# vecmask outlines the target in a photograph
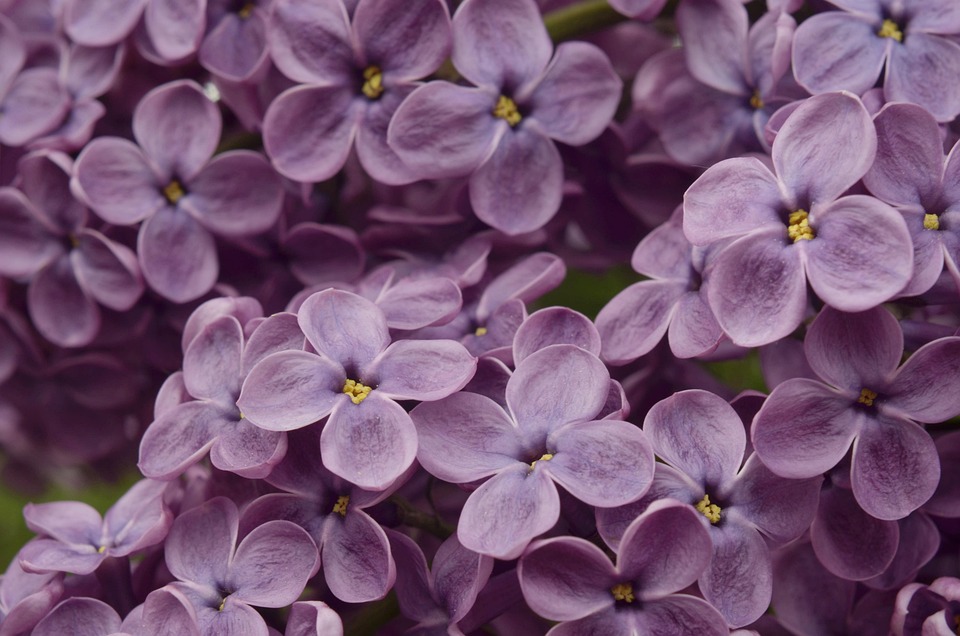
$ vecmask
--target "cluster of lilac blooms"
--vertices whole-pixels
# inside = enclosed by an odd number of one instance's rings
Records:
[[[950,0],[0,0],[0,474],[5,488],[35,493],[47,485],[117,480],[138,470],[137,482],[103,514],[79,500],[28,504],[22,516],[33,534],[0,577],[0,635],[293,636],[351,634],[617,636],[928,636],[960,634],[960,3]],[[730,366],[762,373],[765,392],[738,385]],[[626,280],[612,291],[588,281]]]

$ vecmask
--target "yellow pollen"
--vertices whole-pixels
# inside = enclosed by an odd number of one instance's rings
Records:
[[[345,517],[347,512],[347,508],[349,501],[349,496],[339,496],[337,501],[333,507],[333,512]]]
[[[361,91],[366,97],[372,100],[378,99],[384,91],[382,72],[379,66],[372,65],[363,70],[363,76],[364,82]]]
[[[100,554],[104,554],[106,549],[106,546],[101,545],[97,550],[97,553]]]
[[[611,592],[615,600],[630,603],[634,602],[635,598],[631,583],[618,583],[611,588]]]
[[[478,336],[482,336],[487,334],[489,330],[485,327],[478,327],[475,331],[475,335]]]
[[[553,459],[554,455],[550,453],[544,453],[538,460],[534,460],[530,465],[531,471],[535,466],[538,461],[548,461]]]
[[[185,194],[181,184],[176,180],[172,180],[168,185],[163,188],[163,193],[168,202],[175,205]]]
[[[238,12],[238,16],[242,19],[248,19],[251,15],[255,5],[253,2],[247,2]]]
[[[756,110],[764,108],[765,104],[757,90],[755,90],[749,101],[750,106]]]
[[[497,103],[492,112],[494,116],[506,120],[511,127],[515,127],[521,121],[522,117],[516,104],[513,100],[508,97],[501,95]]]
[[[788,219],[788,236],[795,243],[801,240],[812,240],[816,236],[814,230],[809,224],[807,211],[801,209],[791,213]]]
[[[218,611],[223,611],[225,604],[226,598],[223,598],[219,606]]]
[[[68,237],[71,247],[75,248],[79,247],[80,243],[79,239],[75,234],[71,233]]]
[[[885,19],[882,24],[880,29],[877,33],[878,36],[882,38],[888,38],[893,39],[899,42],[903,42],[903,34],[895,21],[889,19]]]
[[[343,389],[343,393],[347,394],[354,404],[360,404],[367,396],[371,392],[372,388],[361,383],[350,379],[346,379]]]
[[[937,215],[928,213],[924,215],[923,223],[923,227],[928,230],[939,230],[940,228],[939,219]]]
[[[700,512],[713,524],[719,523],[721,516],[721,508],[715,504],[710,503],[709,495],[705,494],[703,499],[695,505],[696,509]]]
[[[871,390],[866,388],[862,388],[857,402],[864,405],[869,406],[874,406],[874,400],[878,397],[877,393]]]
[[[239,418],[241,420],[245,419],[245,415],[241,412],[240,411]]]

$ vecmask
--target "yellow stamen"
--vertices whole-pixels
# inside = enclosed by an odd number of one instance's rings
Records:
[[[530,470],[534,469],[535,465],[538,461],[548,461],[553,459],[554,455],[549,453],[544,453],[539,459],[534,461],[530,463]]]
[[[478,327],[475,331],[475,335],[478,336],[482,336],[487,334],[489,330],[485,327]]]
[[[755,90],[749,101],[750,106],[754,109],[757,110],[764,108],[765,104],[757,90]]]
[[[100,554],[104,554],[106,549],[106,546],[102,545],[97,549],[97,553]]]
[[[372,100],[378,99],[384,91],[382,72],[380,67],[372,64],[363,71],[364,82],[362,86],[361,91],[366,97]]]
[[[218,608],[218,611],[223,611],[225,604],[226,598],[223,598]]]
[[[632,584],[628,583],[618,583],[611,588],[611,592],[615,600],[630,603],[634,602],[635,598],[632,588]]]
[[[788,236],[795,243],[801,240],[812,240],[816,236],[813,228],[809,225],[808,214],[805,210],[798,210],[791,213],[788,220]]]
[[[76,248],[80,246],[80,242],[79,238],[74,234],[73,233],[69,234],[68,239],[72,248]]]
[[[239,418],[241,420],[245,419],[245,415],[241,412],[240,411]]]
[[[869,406],[874,406],[874,400],[878,397],[877,393],[871,390],[866,388],[862,388],[857,402],[864,405]]]
[[[345,517],[347,512],[347,508],[349,501],[349,496],[339,496],[338,499],[333,508],[333,512]]]
[[[506,120],[511,127],[514,127],[523,119],[516,104],[511,98],[501,95],[497,103],[492,112],[494,116]]]
[[[896,22],[889,19],[885,19],[882,24],[880,29],[877,33],[878,36],[882,38],[888,38],[893,39],[899,42],[903,42],[903,34]]]
[[[163,188],[163,193],[169,203],[176,205],[178,202],[185,194],[181,184],[176,180],[172,180],[168,185]]]
[[[940,228],[939,219],[937,215],[928,213],[924,215],[923,223],[923,227],[928,230],[939,230]]]
[[[702,500],[695,505],[696,509],[700,512],[713,524],[719,523],[721,516],[721,508],[715,504],[711,504],[709,497],[709,495],[705,494]]]
[[[372,388],[364,385],[357,381],[346,379],[343,389],[343,393],[347,394],[354,404],[360,404],[367,396],[371,392]]]
[[[255,2],[247,2],[238,12],[238,16],[242,19],[247,19],[251,16],[252,12],[255,7]]]

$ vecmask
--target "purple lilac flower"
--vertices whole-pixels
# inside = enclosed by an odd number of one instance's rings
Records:
[[[0,636],[12,636],[28,632],[45,616],[59,600],[63,593],[63,574],[52,572],[37,574],[26,571],[19,565],[19,554],[13,560],[0,580]]]
[[[788,335],[800,324],[807,307],[807,282],[824,302],[843,311],[864,311],[898,294],[911,277],[913,258],[909,232],[901,216],[887,204],[864,195],[839,196],[866,173],[875,157],[876,134],[869,116],[859,99],[848,93],[831,93],[810,98],[792,113],[780,130],[772,148],[773,171],[756,158],[729,159],[711,166],[688,190],[684,198],[684,232],[693,245],[706,246],[733,239],[707,266],[712,269],[708,300],[720,325],[736,345],[755,346],[769,343]]]
[[[396,109],[424,77],[434,72],[448,55],[452,44],[447,6],[439,0],[360,0],[351,19],[341,0],[275,0],[268,29],[271,54],[277,67],[288,77],[303,84],[281,94],[269,107],[264,120],[264,146],[279,172],[294,180],[313,183],[330,178],[342,168],[355,142],[360,163],[372,178],[387,184],[405,184],[416,180],[419,176],[408,168],[387,144],[387,127]]]
[[[172,515],[163,500],[166,484],[150,480],[143,480],[130,489],[103,517],[89,505],[79,502],[57,502],[26,505],[23,514],[29,528],[43,536],[26,545],[20,553],[20,565],[31,572],[57,571],[85,574],[95,571],[107,558],[125,556],[162,541],[170,528]]]
[[[804,344],[806,356],[815,373],[828,384],[803,378],[787,380],[775,388],[753,421],[752,440],[758,456],[774,473],[791,478],[808,478],[824,472],[838,464],[852,446],[851,480],[854,496],[866,512],[879,519],[892,520],[904,517],[932,496],[939,480],[940,466],[932,438],[917,422],[940,422],[960,413],[960,392],[940,388],[960,386],[960,338],[942,338],[921,348],[898,369],[903,350],[903,335],[895,318],[882,307],[855,314],[848,314],[826,307],[809,328]]]
[[[122,622],[121,618],[111,606],[97,599],[85,597],[71,597],[58,604],[47,616],[36,625],[30,635],[43,636],[55,636],[68,633],[78,636],[106,636],[119,633]]]
[[[960,32],[960,6],[950,0],[831,0],[841,11],[824,12],[805,20],[796,32],[793,50],[793,67],[798,82],[813,93],[845,89],[860,94],[874,86],[883,69],[883,88],[886,102],[905,101],[917,103],[929,111],[940,121],[950,121],[960,112],[960,87],[952,79],[960,75],[960,47],[952,37]]]
[[[420,404],[411,412],[420,438],[419,461],[428,472],[448,482],[467,483],[490,477],[466,500],[457,531],[464,548],[502,559],[516,558],[533,538],[553,527],[560,515],[560,502],[556,484],[589,505],[618,507],[645,494],[653,474],[653,451],[640,429],[623,421],[595,419],[606,403],[610,385],[609,373],[598,358],[574,345],[558,344],[540,350],[524,358],[506,384],[506,409],[487,397],[462,391],[438,402]]]
[[[132,636],[201,636],[196,614],[188,598],[172,586],[165,586],[151,592],[142,604],[133,609],[123,620],[120,633],[128,633]]]
[[[370,301],[348,292],[330,289],[310,296],[300,308],[297,321],[314,351],[285,351],[270,355],[253,367],[245,381],[237,405],[251,422],[267,430],[286,431],[306,426],[328,416],[321,439],[323,463],[333,473],[361,487],[373,490],[384,490],[411,465],[416,455],[417,434],[409,415],[395,400],[438,400],[462,388],[475,372],[476,360],[459,344],[448,340],[391,342],[384,313]]]
[[[673,501],[661,501],[653,504],[627,528],[613,566],[603,551],[583,538],[563,537],[536,541],[523,555],[518,565],[521,588],[527,604],[540,615],[561,623],[549,631],[550,636],[572,636],[584,634],[669,634],[692,633],[722,636],[729,634],[724,618],[707,602],[699,598],[678,593],[695,581],[710,560],[711,544],[709,536],[693,507]]]
[[[165,562],[171,574],[179,580],[169,585],[188,598],[196,614],[201,634],[230,633],[267,634],[265,621],[252,607],[284,607],[296,601],[320,564],[316,546],[306,531],[291,522],[281,520],[269,521],[252,530],[237,544],[239,516],[235,503],[223,497],[217,497],[182,514],[175,520],[165,543]]]
[[[269,52],[266,35],[268,14],[273,0],[206,0],[206,31],[198,51],[198,59],[201,65],[215,75],[232,82],[243,82],[252,78],[268,64]]]
[[[344,632],[343,622],[337,613],[326,604],[321,601],[303,601],[292,604],[284,636],[343,636]]]
[[[260,154],[243,150],[231,151],[211,158],[220,138],[222,122],[220,112],[195,82],[184,80],[154,88],[137,106],[133,119],[133,132],[139,146],[122,138],[101,137],[88,144],[77,159],[73,183],[78,193],[98,215],[112,224],[131,225],[141,222],[136,248],[146,282],[156,291],[176,303],[196,299],[208,291],[217,280],[218,264],[213,235],[242,236],[259,233],[274,224],[282,208],[281,181]]]
[[[68,187],[73,161],[64,154],[40,151],[26,155],[19,163],[19,190],[0,187],[0,274],[29,280],[28,307],[33,324],[44,337],[59,346],[74,347],[88,344],[97,336],[101,323],[100,304],[117,311],[127,311],[137,302],[144,288],[135,254],[128,248],[87,227],[89,211],[75,200]]]
[[[479,219],[512,236],[540,228],[556,214],[561,203],[563,165],[554,141],[580,147],[600,135],[611,120],[619,100],[622,84],[604,54],[593,45],[578,41],[560,44],[551,58],[552,46],[534,0],[469,0],[460,5],[453,19],[453,65],[474,87],[460,86],[441,81],[429,82],[412,93],[397,110],[386,135],[389,145],[419,178],[435,178],[470,175],[469,195],[472,206]]]
[[[960,617],[960,580],[953,577],[941,577],[932,582],[929,586],[919,583],[912,583],[904,587],[898,594],[890,632],[896,636],[954,636]]]
[[[744,460],[746,431],[738,415],[725,400],[706,391],[693,390],[679,392],[653,406],[645,417],[643,430],[650,438],[655,454],[665,462],[657,464],[651,490],[639,501],[620,508],[602,508],[597,510],[597,527],[605,541],[616,549],[627,525],[657,499],[672,498],[696,507],[712,541],[712,558],[698,580],[701,592],[724,616],[733,627],[745,626],[761,616],[769,605],[773,584],[770,547],[793,540],[804,532],[814,517],[821,479],[787,480],[773,474],[752,454]]]

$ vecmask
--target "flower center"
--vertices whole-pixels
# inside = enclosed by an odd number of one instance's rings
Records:
[[[857,402],[866,406],[874,406],[874,400],[878,398],[878,393],[867,388],[862,388],[859,396]]]
[[[721,508],[715,504],[710,503],[709,495],[705,494],[702,500],[695,505],[696,509],[701,513],[713,524],[719,523],[721,516]]]
[[[364,82],[362,86],[361,91],[369,100],[375,100],[379,98],[384,91],[382,70],[377,65],[370,65],[363,72],[363,76]]]
[[[924,215],[923,223],[923,227],[928,230],[940,230],[939,217],[935,214],[930,214],[928,213]]]
[[[483,336],[487,334],[489,330],[485,327],[477,327],[475,331],[475,335],[479,337],[479,336]]]
[[[758,110],[764,108],[765,104],[757,90],[754,90],[753,94],[748,102],[753,109]]]
[[[516,104],[511,98],[501,95],[498,100],[492,112],[494,116],[506,120],[511,127],[514,127],[523,119]]]
[[[163,194],[170,204],[176,205],[185,194],[185,192],[180,182],[175,179],[163,188]]]
[[[255,7],[255,2],[247,2],[237,13],[241,19],[247,19],[251,16],[252,12]]]
[[[349,501],[349,496],[339,496],[337,501],[333,507],[333,512],[345,517],[347,512],[347,508]]]
[[[903,42],[903,34],[896,22],[889,19],[885,19],[876,35],[882,38],[888,38],[893,39],[899,42]]]
[[[530,463],[530,469],[533,470],[535,466],[538,461],[548,461],[553,459],[554,455],[550,453],[544,453],[540,458]]]
[[[99,554],[104,554],[106,550],[106,546],[104,545],[102,545],[98,547],[97,552]]]
[[[635,601],[635,597],[633,592],[631,583],[618,583],[611,588],[611,594],[616,601],[620,601],[628,603],[631,603]]]
[[[345,382],[343,389],[343,393],[347,394],[354,404],[360,404],[368,395],[371,391],[373,387],[366,386],[359,382],[348,378]]]
[[[809,224],[807,211],[801,209],[791,213],[788,219],[788,237],[795,243],[801,240],[812,240],[816,236],[814,230]]]

